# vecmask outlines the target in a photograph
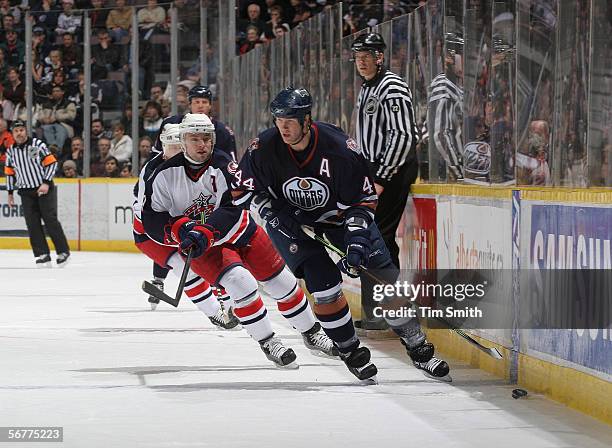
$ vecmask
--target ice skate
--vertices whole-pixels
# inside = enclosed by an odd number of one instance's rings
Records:
[[[293,368],[295,369],[299,367],[295,361],[297,357],[294,351],[290,348],[285,347],[280,339],[275,337],[273,335],[268,338],[259,342],[262,350],[268,359],[272,361],[277,367],[284,368]]]
[[[333,344],[332,340],[322,331],[320,323],[316,322],[314,326],[309,330],[301,334],[302,335],[305,346],[310,350],[313,355],[331,358],[339,357],[339,351]]]
[[[363,384],[377,384],[377,380],[376,376],[377,372],[377,368],[370,360],[371,355],[369,349],[366,347],[358,347],[347,353],[340,352],[339,355],[346,365],[351,373],[357,377]]]
[[[51,258],[49,254],[45,254],[47,255],[41,255],[35,258],[36,267],[39,268],[50,268],[51,266]]]
[[[155,297],[151,295],[148,297],[148,301],[150,304],[152,312],[156,309],[160,301]],[[164,284],[162,280],[155,279],[151,281],[151,285],[152,284],[162,291],[164,290]]]
[[[217,327],[221,329],[228,330],[239,330],[242,328],[239,326],[240,322],[236,316],[232,313],[230,308],[227,320],[222,309],[220,307],[218,311],[214,316],[209,316],[209,320]]]
[[[452,379],[449,374],[450,368],[446,362],[433,356],[435,349],[433,344],[426,341],[415,347],[409,349],[403,339],[399,339],[406,348],[408,354],[416,368],[422,371],[425,376],[437,380],[451,383]]]

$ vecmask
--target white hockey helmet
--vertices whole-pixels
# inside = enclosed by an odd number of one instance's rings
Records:
[[[160,136],[160,140],[164,149],[166,145],[175,144],[181,144],[180,133],[180,124],[165,124],[163,131]]]
[[[184,143],[186,134],[210,134],[212,141],[212,145],[214,148],[215,142],[215,129],[213,123],[207,115],[201,114],[187,113],[183,118],[180,124],[180,140]]]

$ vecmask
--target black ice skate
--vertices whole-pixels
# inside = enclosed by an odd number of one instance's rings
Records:
[[[277,367],[286,368],[296,368],[300,367],[295,363],[296,357],[297,359],[295,352],[290,348],[285,347],[280,339],[277,338],[273,335],[266,339],[259,342],[262,350],[268,359],[272,361]]]
[[[400,340],[405,347],[406,345],[407,352],[413,363],[416,368],[422,371],[425,376],[434,379],[447,382],[453,381],[449,374],[450,368],[446,362],[433,356],[435,349],[432,343],[425,341],[420,345],[411,349],[407,347],[405,341],[400,338]]]
[[[44,254],[46,255],[41,255],[35,258],[36,267],[39,268],[50,268],[51,266],[51,258],[49,254]]]
[[[227,321],[225,315],[222,309],[220,308],[217,313],[217,314],[213,316],[209,316],[209,319],[215,326],[225,330],[238,330],[241,328],[237,326],[239,326],[240,322],[236,316],[229,309]]]
[[[335,357],[339,357],[339,351],[333,344],[332,340],[322,331],[320,323],[316,322],[314,326],[309,330],[301,334],[305,345],[311,352],[311,353],[317,356]]]
[[[62,268],[66,266],[68,264],[70,256],[70,253],[64,253],[64,252],[58,254],[56,260],[57,266]]]
[[[355,375],[358,379],[366,384],[377,384],[376,373],[377,375],[377,368],[370,360],[371,355],[369,349],[366,347],[358,347],[347,353],[340,352],[339,355],[346,365],[351,373]]]
[[[156,309],[160,301],[155,297],[151,295],[148,297],[148,301],[150,304],[152,312]],[[151,281],[152,286],[153,285],[162,291],[164,290],[164,284],[162,280],[155,279]]]

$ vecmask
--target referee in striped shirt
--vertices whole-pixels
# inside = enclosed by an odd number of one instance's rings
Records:
[[[57,161],[44,142],[36,138],[30,138],[27,133],[26,124],[20,120],[15,120],[11,128],[15,142],[7,151],[5,169],[9,207],[14,205],[13,191],[17,189],[21,199],[30,240],[37,266],[50,266],[50,252],[43,229],[41,217],[57,251],[57,265],[63,267],[68,260],[70,253],[68,244],[63,229],[57,218],[57,192],[52,180],[57,167]]]
[[[356,129],[357,139],[364,156],[368,160],[378,196],[378,205],[376,210],[375,221],[390,252],[393,261],[399,269],[399,248],[395,240],[395,235],[409,195],[410,187],[418,176],[418,164],[416,155],[417,131],[410,89],[402,78],[385,68],[384,63],[384,52],[387,46],[379,33],[369,33],[357,37],[351,47],[356,68],[363,81],[356,105]],[[371,300],[371,287],[367,279],[362,278],[362,307],[366,320],[361,327],[368,328],[367,323],[373,321],[372,310],[377,304]],[[371,324],[369,328],[376,329],[377,325]]]

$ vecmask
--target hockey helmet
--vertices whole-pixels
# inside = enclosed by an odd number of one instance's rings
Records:
[[[180,124],[174,124],[166,124],[160,136],[160,140],[164,149],[167,145],[174,144],[181,144],[180,133]]]
[[[287,87],[278,94],[270,104],[270,110],[274,119],[279,118],[296,118],[303,125],[306,115],[311,115],[312,102],[312,98],[309,92],[304,88],[299,88]]]
[[[202,85],[196,85],[190,89],[188,93],[188,97],[189,103],[195,98],[203,98],[208,99],[212,104],[212,93],[208,86]]]
[[[383,38],[381,34],[375,33],[369,33],[367,34],[363,34],[357,37],[353,42],[351,46],[351,52],[367,51],[380,53],[384,53],[386,46]]]
[[[215,129],[213,123],[207,115],[201,114],[187,113],[183,118],[179,126],[180,142],[185,143],[185,134],[210,134],[212,141],[212,145],[214,148],[215,142]]]

